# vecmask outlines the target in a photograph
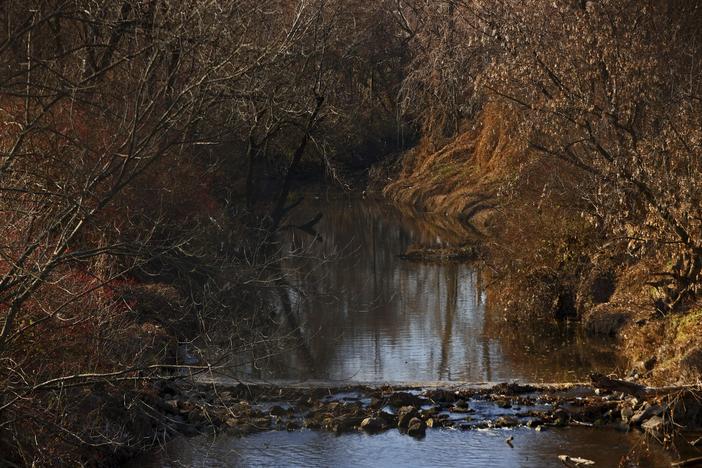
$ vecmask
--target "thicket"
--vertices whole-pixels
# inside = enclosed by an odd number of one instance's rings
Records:
[[[517,320],[530,316],[572,318],[595,313],[592,329],[615,333],[626,323],[633,326],[626,336],[641,349],[633,353],[657,353],[653,346],[664,346],[649,327],[664,326],[671,314],[683,314],[695,309],[701,282],[702,254],[701,169],[700,30],[702,10],[695,2],[604,0],[542,2],[538,1],[462,0],[441,2],[428,17],[433,26],[421,28],[414,42],[412,68],[402,86],[406,115],[415,117],[422,131],[422,143],[405,158],[401,174],[385,191],[393,198],[472,219],[490,233],[494,244],[493,269],[499,278],[495,301]],[[702,364],[696,359],[696,371],[688,375],[702,375]],[[670,358],[672,353],[661,352],[658,360]],[[429,10],[428,2],[416,2]]]
[[[306,162],[342,181],[347,169],[369,165],[367,154],[388,152],[403,145],[395,99],[406,57],[405,36],[398,33],[395,2],[299,0],[121,0],[11,0],[0,3],[0,304],[0,464],[45,465],[72,463],[108,463],[159,442],[165,423],[154,406],[152,381],[173,376],[171,366],[184,364],[183,345],[202,346],[225,335],[230,352],[261,338],[256,333],[270,315],[268,296],[279,274],[275,232],[290,228],[285,218],[297,201],[293,196],[295,177]]]
[[[602,257],[617,265],[643,265],[654,292],[658,314],[685,311],[699,294],[702,248],[700,156],[702,109],[698,36],[702,11],[694,2],[609,0],[513,1],[493,0],[189,0],[10,0],[0,3],[0,325],[0,454],[5,463],[103,462],[155,443],[153,435],[163,422],[149,408],[150,380],[168,376],[168,364],[180,363],[179,344],[211,340],[210,330],[231,330],[231,347],[244,346],[269,314],[267,297],[280,279],[275,232],[292,227],[286,217],[300,199],[295,196],[296,177],[309,167],[343,183],[350,172],[422,139],[402,160],[402,174],[386,191],[393,197],[472,219],[487,212],[501,214],[484,220],[507,241],[504,271],[517,272],[514,283],[550,285],[552,299],[532,309],[566,311],[579,300],[560,294],[560,283],[586,275]]]

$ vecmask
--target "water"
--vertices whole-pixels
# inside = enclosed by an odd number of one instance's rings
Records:
[[[282,265],[291,286],[281,291],[277,307],[284,312],[280,334],[292,336],[280,349],[259,350],[259,354],[274,357],[256,360],[249,355],[241,357],[234,371],[239,377],[277,381],[306,380],[373,382],[434,382],[438,381],[495,382],[514,380],[533,382],[569,382],[581,380],[592,370],[612,370],[616,358],[609,347],[574,335],[552,330],[527,333],[504,333],[504,327],[487,317],[480,271],[471,265],[454,263],[434,264],[411,262],[398,257],[411,245],[438,247],[450,245],[469,233],[456,231],[466,229],[444,217],[429,218],[402,212],[381,202],[343,198],[312,198],[296,211],[292,224],[302,224],[321,211],[324,216],[316,227],[320,241],[298,231],[287,234],[282,248],[290,257]]]
[[[421,382],[577,381],[593,370],[612,371],[618,365],[611,347],[567,331],[526,329],[510,332],[487,313],[480,271],[471,265],[414,263],[398,258],[412,243],[433,247],[452,244],[465,235],[464,228],[446,217],[428,218],[402,212],[379,202],[320,197],[312,198],[297,211],[293,223],[302,224],[320,211],[325,215],[316,228],[321,239],[315,242],[310,235],[289,231],[281,246],[291,257],[281,266],[289,281],[271,288],[278,293],[277,306],[280,313],[280,335],[288,336],[279,349],[276,345],[240,357],[231,370],[237,377],[278,381]],[[582,428],[555,429],[542,432],[520,428],[511,430],[429,430],[425,439],[418,441],[393,430],[376,436],[361,434],[339,436],[315,431],[269,432],[243,438],[203,436],[171,442],[166,453],[141,462],[141,466],[465,466],[562,467],[557,457],[561,454],[592,459],[600,466],[616,466],[629,455],[640,464],[621,466],[669,466],[670,461],[660,449],[648,448],[640,433]],[[504,440],[513,435],[513,448]]]
[[[526,429],[479,431],[435,430],[428,432],[426,438],[419,441],[392,431],[377,435],[354,434],[338,437],[328,433],[304,431],[294,433],[282,432],[270,432],[244,438],[227,438],[215,439],[203,437],[172,447],[169,461],[163,463],[163,467],[258,466],[355,467],[393,467],[397,466],[448,467],[531,467],[536,468],[563,467],[557,456],[563,454],[586,457],[596,462],[595,466],[606,467],[618,466],[618,461],[627,456],[636,457],[642,466],[670,466],[670,460],[665,454],[648,452],[641,438],[636,435],[607,430],[596,431],[576,428],[568,428],[545,434]],[[513,449],[505,441],[508,436],[513,436]]]

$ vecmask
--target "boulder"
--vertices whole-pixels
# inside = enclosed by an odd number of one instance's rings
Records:
[[[680,368],[682,373],[688,380],[693,381],[702,378],[702,348],[698,347],[690,350],[683,356],[680,362]]]
[[[566,426],[570,420],[570,416],[567,411],[561,408],[557,408],[553,414],[553,423],[558,426]]]
[[[634,425],[638,425],[654,416],[660,416],[665,410],[665,408],[658,405],[652,405],[646,402],[643,407],[634,413],[631,417],[629,422]]]
[[[330,427],[331,431],[336,434],[340,434],[352,431],[352,430],[360,425],[365,419],[361,417],[350,415],[343,415],[335,418],[332,423]],[[381,429],[384,425],[381,423]]]

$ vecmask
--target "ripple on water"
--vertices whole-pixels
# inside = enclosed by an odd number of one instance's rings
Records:
[[[150,466],[172,467],[249,466],[365,467],[419,466],[456,467],[563,467],[557,457],[561,454],[587,458],[604,467],[618,466],[621,459],[634,450],[640,454],[647,453],[647,458],[640,460],[640,467],[670,466],[671,461],[662,451],[646,452],[644,439],[640,434],[581,428],[570,428],[541,432],[523,428],[512,429],[476,431],[438,430],[428,431],[425,439],[417,441],[395,430],[372,436],[361,434],[338,436],[328,433],[308,431],[294,432],[268,432],[244,438],[225,437],[214,440],[204,437],[178,441],[170,446],[167,457],[154,461]],[[513,449],[504,441],[508,436],[513,436]]]

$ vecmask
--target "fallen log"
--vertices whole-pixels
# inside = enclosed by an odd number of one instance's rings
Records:
[[[558,457],[561,462],[566,466],[576,468],[574,467],[590,466],[595,464],[595,462],[591,460],[577,457],[571,457],[567,455],[559,455]]]
[[[698,385],[671,386],[665,387],[650,387],[624,380],[614,379],[598,373],[594,373],[590,376],[592,386],[599,389],[628,394],[644,400],[656,397],[664,396],[684,391],[702,391],[702,387]]]

